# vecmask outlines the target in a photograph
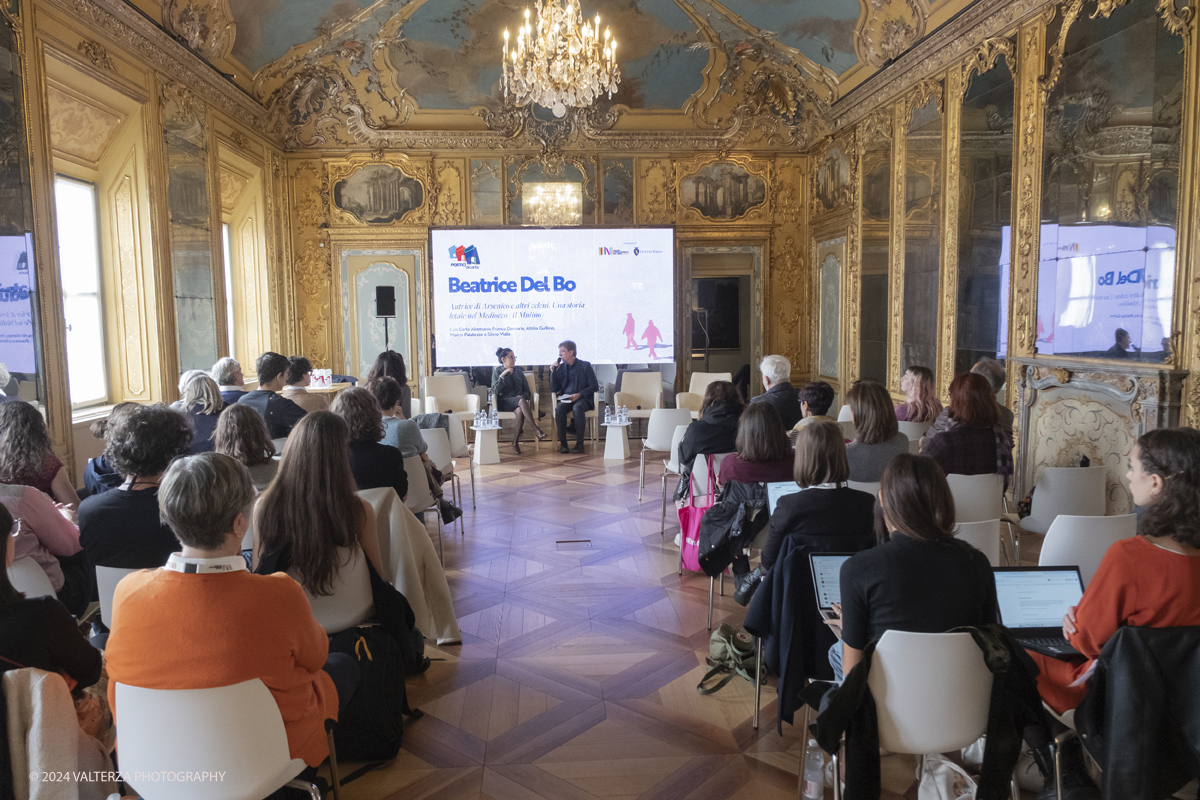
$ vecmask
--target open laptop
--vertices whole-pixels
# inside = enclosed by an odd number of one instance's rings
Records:
[[[1016,641],[1026,648],[1048,656],[1061,658],[1081,655],[1067,640],[1062,633],[1062,620],[1070,607],[1078,605],[1084,590],[1078,566],[1039,567],[1023,566],[1019,567],[995,567],[994,572],[998,603],[1002,624],[1012,632]]]
[[[769,513],[774,514],[778,502],[780,498],[786,495],[802,491],[801,487],[794,481],[786,481],[782,482],[769,482],[766,484],[768,497]]]
[[[837,615],[833,611],[833,605],[840,603],[840,570],[843,565],[854,553],[810,553],[809,557],[813,577],[818,610],[825,619],[836,619]]]

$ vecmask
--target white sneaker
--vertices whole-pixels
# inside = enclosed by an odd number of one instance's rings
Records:
[[[674,539],[674,543],[676,547],[680,547],[681,549],[682,543],[682,533],[678,533]]]

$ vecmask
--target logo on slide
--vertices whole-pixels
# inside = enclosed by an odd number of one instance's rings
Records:
[[[480,264],[480,259],[476,248],[473,244],[469,246],[452,246],[448,248],[451,259],[457,262],[469,264]]]
[[[610,255],[626,255],[629,251],[617,249],[618,248],[599,247],[599,255],[603,256]]]

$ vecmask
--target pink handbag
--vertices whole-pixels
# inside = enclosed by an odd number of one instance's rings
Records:
[[[706,458],[708,473],[708,489],[702,505],[696,505],[694,496],[690,490],[688,504],[678,509],[681,532],[681,561],[685,569],[696,572],[702,571],[699,562],[699,549],[701,521],[705,512],[714,505],[716,478],[713,463],[713,457],[710,453]]]

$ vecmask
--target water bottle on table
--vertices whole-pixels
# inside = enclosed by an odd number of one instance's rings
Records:
[[[808,745],[804,768],[803,800],[824,800],[824,761],[822,753],[816,741],[810,738]]]

